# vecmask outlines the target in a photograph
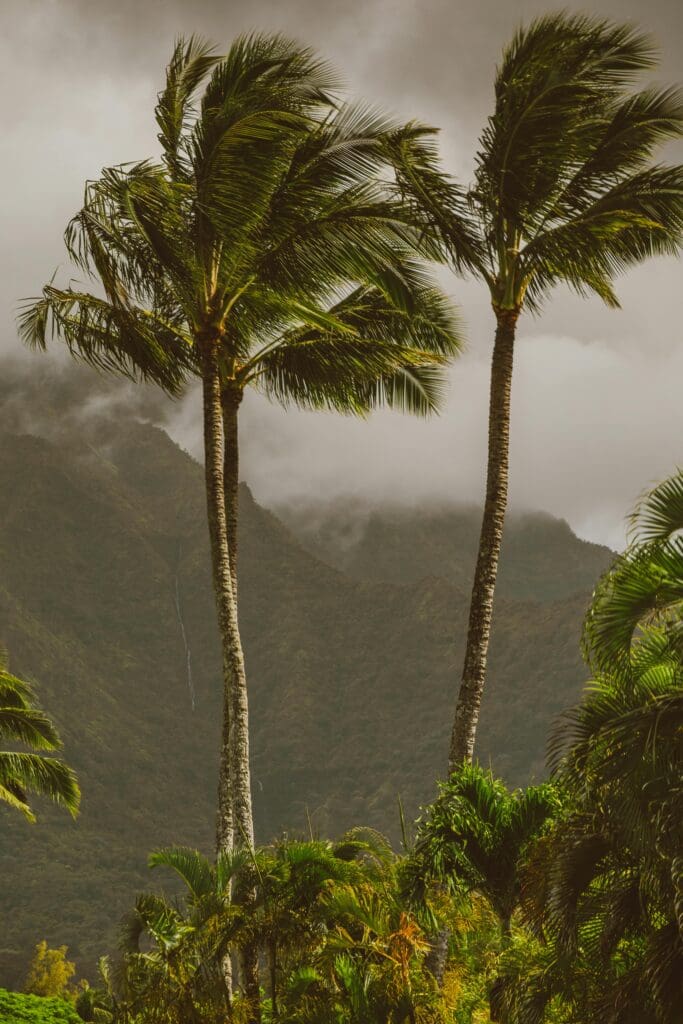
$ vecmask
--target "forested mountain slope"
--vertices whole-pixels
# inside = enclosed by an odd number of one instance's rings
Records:
[[[156,881],[145,866],[148,850],[173,841],[211,849],[220,694],[218,647],[209,577],[201,468],[160,430],[149,425],[110,420],[105,430],[61,432],[59,439],[4,433],[0,438],[0,640],[9,650],[13,671],[34,680],[41,702],[60,726],[68,759],[80,774],[84,807],[76,824],[50,807],[40,808],[38,825],[33,826],[0,809],[0,983],[15,981],[37,939],[66,944],[83,970],[113,944],[116,923],[138,890]],[[311,537],[310,516],[287,514],[292,532],[242,489],[241,614],[251,693],[253,778],[258,837],[263,841],[284,829],[337,832],[362,821],[398,835],[397,797],[400,793],[408,816],[433,795],[435,778],[444,770],[451,716],[463,647],[472,538],[458,522],[472,513],[376,512],[369,523],[365,511],[354,527],[356,539],[342,554],[327,536]],[[542,773],[547,727],[558,711],[574,700],[584,679],[577,642],[588,593],[610,554],[576,540],[564,524],[534,517],[517,521],[505,552],[507,581],[498,604],[478,755],[516,784]],[[345,520],[351,513],[341,505],[325,516]]]

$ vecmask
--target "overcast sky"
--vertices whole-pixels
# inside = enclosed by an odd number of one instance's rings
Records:
[[[3,250],[0,283],[0,352],[17,351],[14,317],[18,298],[36,293],[64,259],[61,237],[66,222],[80,204],[84,179],[97,176],[103,166],[156,154],[153,105],[175,35],[199,31],[224,48],[235,34],[248,29],[282,30],[315,46],[342,70],[352,91],[405,118],[416,117],[441,127],[445,162],[460,178],[469,179],[478,132],[491,107],[494,68],[504,42],[521,19],[567,4],[471,0],[103,0],[1,0],[0,72],[3,102],[0,165],[4,171],[0,205]],[[616,312],[558,291],[540,321],[527,317],[520,326],[513,394],[511,503],[518,508],[541,508],[567,519],[580,535],[617,545],[621,541],[623,516],[641,489],[683,463],[683,347],[680,335],[682,284],[680,262],[660,259],[620,280],[618,289],[624,310]],[[363,424],[330,415],[283,412],[257,398],[246,402],[243,418],[243,473],[258,498],[269,504],[305,495],[348,493],[410,501],[432,498],[479,502],[483,491],[487,392],[493,321],[481,286],[445,278],[468,324],[468,350],[453,368],[449,400],[440,418],[422,422],[384,413]],[[683,80],[683,5],[677,0],[601,0],[581,6],[594,13],[638,22],[659,40],[662,50],[659,81]],[[193,393],[172,409],[167,426],[175,437],[198,454],[198,397]]]

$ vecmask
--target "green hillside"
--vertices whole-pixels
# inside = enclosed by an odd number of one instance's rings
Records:
[[[201,469],[158,428],[113,418],[101,429],[63,430],[58,440],[5,433],[0,439],[0,641],[9,648],[13,669],[35,681],[42,703],[61,728],[69,761],[79,772],[83,793],[83,811],[76,824],[46,806],[34,827],[0,810],[0,898],[4,910],[0,940],[0,982],[15,984],[37,939],[67,944],[81,971],[91,971],[96,957],[113,944],[115,923],[150,877],[145,865],[148,850],[172,841],[211,848],[219,699],[219,660],[209,579]],[[258,836],[262,841],[283,829],[304,830],[308,819],[325,834],[362,820],[397,836],[397,794],[410,814],[433,794],[433,778],[443,771],[464,635],[470,543],[452,547],[440,566],[434,553],[441,542],[419,511],[396,527],[374,528],[372,566],[358,552],[343,572],[335,552],[298,541],[279,519],[257,505],[245,486],[242,491],[241,614],[251,691],[253,780]],[[547,726],[557,712],[575,699],[584,678],[577,642],[589,585],[604,567],[608,552],[576,540],[564,524],[543,519],[542,527],[585,585],[575,593],[558,579],[549,555],[542,565],[536,556],[536,519],[520,522],[505,553],[508,584],[498,604],[478,754],[514,783],[542,774]],[[539,581],[538,604],[516,593],[511,582],[527,560]],[[412,562],[397,562],[406,535],[413,535]],[[448,518],[443,518],[440,537],[448,535]],[[451,581],[449,563],[461,568]]]

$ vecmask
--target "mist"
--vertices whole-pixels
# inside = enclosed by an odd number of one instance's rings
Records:
[[[7,104],[0,148],[7,183],[0,200],[3,229],[3,274],[0,283],[0,348],[5,386],[15,388],[14,414],[23,429],[36,429],[41,415],[21,389],[22,374],[40,374],[41,356],[22,356],[14,325],[18,300],[36,294],[53,273],[69,276],[61,234],[81,201],[84,182],[107,165],[156,155],[154,104],[174,37],[181,33],[202,32],[222,48],[241,30],[282,30],[315,46],[344,72],[351,91],[406,119],[415,117],[441,127],[443,159],[450,170],[466,181],[472,170],[477,135],[491,107],[494,68],[502,47],[518,21],[566,4],[526,2],[504,6],[494,0],[372,0],[366,3],[256,2],[80,2],[76,0],[5,0],[0,64]],[[623,538],[623,517],[639,493],[651,482],[669,474],[681,460],[683,354],[678,323],[680,263],[660,259],[619,280],[620,312],[558,291],[541,319],[521,321],[513,392],[511,507],[544,510],[567,519],[580,536],[618,546]],[[349,494],[373,500],[417,504],[430,501],[480,502],[483,493],[489,356],[493,329],[485,291],[477,285],[440,275],[462,311],[468,327],[468,348],[451,371],[448,401],[440,417],[422,421],[382,412],[364,423],[329,414],[284,411],[251,394],[245,402],[242,419],[243,474],[259,500],[271,506],[301,498]],[[200,455],[199,399],[193,388],[177,403],[128,383],[114,387],[76,374],[73,387],[93,388],[74,403],[85,411],[115,400],[135,415],[160,423],[187,451]],[[659,0],[645,7],[630,0],[603,0],[588,5],[590,12],[640,22],[663,46],[658,80],[676,80],[682,64],[683,16],[679,3]],[[43,387],[52,388],[46,368]]]

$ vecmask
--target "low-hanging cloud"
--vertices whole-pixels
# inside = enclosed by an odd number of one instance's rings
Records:
[[[520,20],[566,4],[552,0],[501,5],[500,0],[351,0],[343,5],[323,0],[165,0],[5,0],[0,55],[6,104],[0,154],[8,185],[1,194],[3,273],[0,283],[0,353],[18,351],[14,321],[18,299],[35,294],[58,266],[67,274],[61,236],[67,221],[80,204],[84,179],[96,176],[103,166],[156,153],[153,107],[174,36],[199,31],[224,48],[236,33],[253,29],[284,31],[314,45],[342,69],[355,92],[405,118],[416,117],[442,127],[443,155],[451,171],[466,178],[471,172],[477,134],[491,106],[493,72],[502,46]],[[680,458],[683,410],[678,395],[682,366],[679,320],[680,263],[662,260],[636,270],[618,283],[624,311],[616,313],[558,292],[540,321],[525,320],[520,333],[513,398],[511,499],[517,507],[538,507],[563,516],[583,535],[617,544],[624,513],[643,486],[671,471]],[[284,412],[253,395],[245,404],[242,425],[244,474],[260,498],[271,505],[308,494],[355,493],[375,499],[480,501],[483,488],[488,370],[493,325],[484,289],[445,277],[470,326],[468,351],[452,369],[449,403],[440,418],[422,422],[383,412],[362,423],[331,415]],[[191,390],[183,401],[172,404],[151,390],[115,389],[115,399],[86,375],[73,386],[94,389],[81,403],[130,402],[130,414],[164,423],[177,441],[200,453],[199,397]],[[677,0],[654,0],[645,9],[635,0],[597,0],[581,5],[598,14],[641,22],[663,44],[661,79],[675,78],[680,72],[683,43],[683,16]]]

